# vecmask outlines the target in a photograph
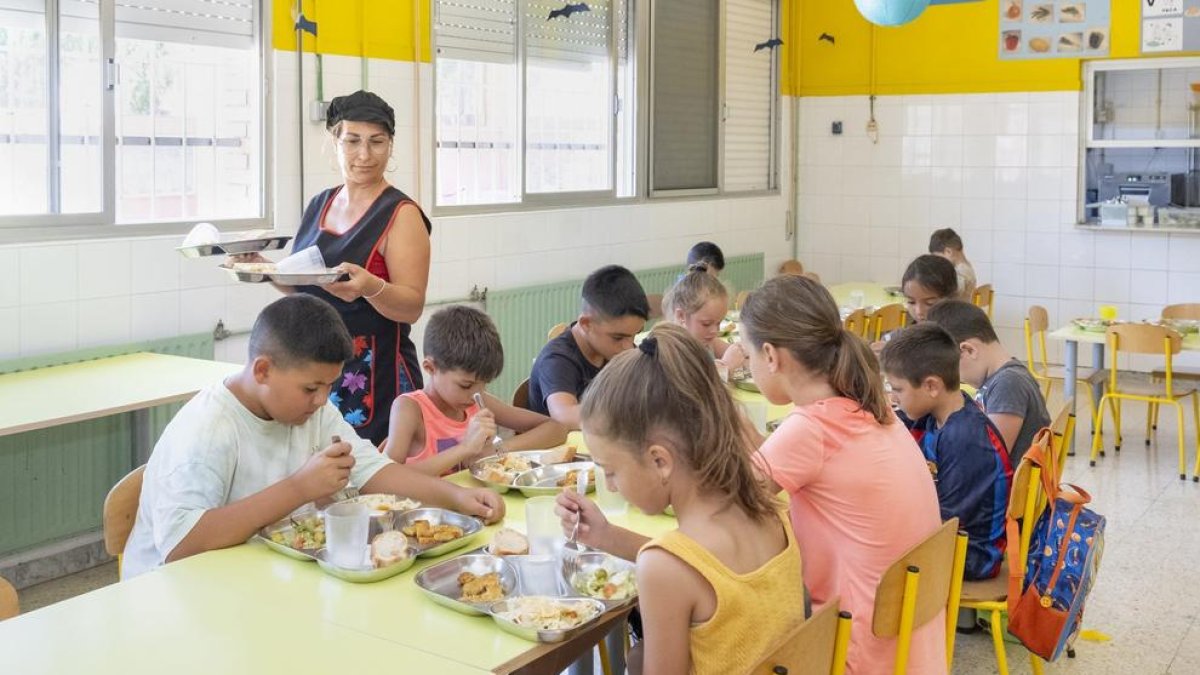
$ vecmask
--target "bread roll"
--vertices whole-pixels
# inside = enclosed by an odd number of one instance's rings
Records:
[[[518,531],[505,527],[497,531],[489,547],[491,553],[498,556],[517,555],[527,555],[529,551],[529,543],[527,537]]]
[[[409,556],[408,547],[408,538],[400,531],[387,531],[376,536],[370,546],[372,562],[376,568],[382,568],[404,560]]]

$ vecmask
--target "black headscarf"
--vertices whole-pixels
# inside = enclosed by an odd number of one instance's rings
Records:
[[[327,128],[330,129],[342,121],[368,122],[382,125],[391,137],[395,132],[395,116],[392,107],[378,95],[364,90],[359,90],[349,95],[336,97],[331,100],[329,106],[327,114]]]

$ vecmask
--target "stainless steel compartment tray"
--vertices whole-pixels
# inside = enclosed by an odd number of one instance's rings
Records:
[[[370,547],[365,545],[363,562],[360,567],[352,568],[339,567],[326,559],[327,549],[323,548],[316,552],[316,560],[321,569],[326,573],[337,578],[354,583],[371,583],[381,581],[397,575],[412,567],[415,561],[415,556],[410,547],[408,556],[402,560],[382,568],[375,568],[370,559]]]
[[[190,258],[196,258],[220,255],[235,255],[283,249],[292,238],[291,234],[277,236],[262,237],[186,246],[181,246],[176,249],[184,256]]]
[[[432,525],[443,524],[457,526],[463,530],[464,535],[452,541],[421,547],[414,536],[409,538],[411,548],[421,557],[435,557],[466,546],[472,542],[483,529],[483,523],[478,519],[444,509],[427,507],[412,510],[397,514],[395,519],[394,528],[401,531],[419,520],[426,520]]]
[[[458,582],[458,576],[464,572],[482,575],[494,572],[500,574],[501,586],[506,598],[519,593],[520,583],[516,567],[502,557],[486,554],[467,554],[426,568],[417,574],[414,580],[420,590],[436,603],[467,615],[480,616],[486,615],[492,603],[474,603],[461,600],[461,588]]]
[[[545,466],[531,470],[520,475],[513,485],[526,496],[556,495],[566,487],[557,485],[571,470],[594,470],[594,462],[575,462]],[[595,488],[594,474],[588,482],[587,491],[592,493]]]

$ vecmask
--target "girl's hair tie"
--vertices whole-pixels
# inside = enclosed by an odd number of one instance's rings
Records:
[[[639,349],[645,354],[653,358],[656,358],[658,349],[657,338],[653,336],[648,336],[639,344]]]

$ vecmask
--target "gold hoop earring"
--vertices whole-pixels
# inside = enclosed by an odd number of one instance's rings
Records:
[[[389,174],[395,172],[397,167],[393,165],[393,157],[389,156],[389,161],[386,170]]]

